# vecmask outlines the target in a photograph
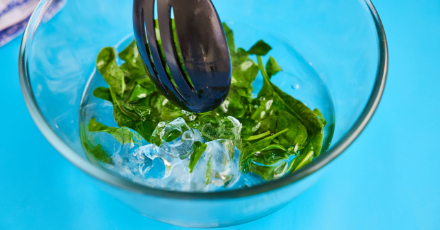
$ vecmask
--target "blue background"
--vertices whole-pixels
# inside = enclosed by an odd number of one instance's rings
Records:
[[[321,180],[283,209],[265,218],[243,225],[226,229],[421,229],[440,229],[440,180],[439,153],[440,107],[438,103],[440,96],[440,0],[405,1],[375,0],[375,5],[381,16],[388,36],[390,59],[389,78],[381,105],[368,127],[349,149],[332,163]],[[21,94],[18,77],[18,52],[20,39],[16,39],[0,49],[0,74],[2,82],[0,89],[0,116],[2,131],[0,135],[0,229],[184,229],[151,220],[136,213],[98,189],[87,176],[69,163],[51,147],[34,124],[28,112]]]

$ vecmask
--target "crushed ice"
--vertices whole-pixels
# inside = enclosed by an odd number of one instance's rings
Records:
[[[240,167],[240,152],[237,147],[240,143],[241,123],[232,116],[219,120],[219,127],[210,127],[209,122],[199,128],[213,141],[206,141],[198,129],[191,129],[181,117],[169,122],[160,122],[154,131],[152,137],[152,143],[148,143],[144,140],[113,146],[112,165],[103,164],[103,166],[122,175],[138,183],[158,188],[182,191],[215,191],[240,187],[258,184],[250,173],[248,179],[243,177]],[[192,145],[197,141],[208,145],[191,173],[189,167],[190,157],[194,150]]]

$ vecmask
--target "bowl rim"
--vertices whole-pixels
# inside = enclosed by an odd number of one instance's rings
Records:
[[[27,60],[27,52],[26,48],[32,43],[34,35],[44,15],[49,8],[53,1],[51,0],[40,0],[37,6],[31,16],[24,32],[19,52],[19,76],[22,93],[29,111],[38,128],[55,149],[69,161],[78,168],[89,175],[98,180],[121,189],[137,193],[154,196],[177,199],[195,200],[210,199],[224,199],[250,196],[274,190],[294,183],[306,177],[324,167],[342,153],[345,149],[349,147],[365,128],[374,114],[380,102],[385,88],[388,70],[388,48],[386,36],[381,20],[373,4],[370,0],[359,0],[365,3],[370,12],[375,24],[379,46],[379,59],[374,86],[367,102],[361,114],[353,125],[345,135],[332,147],[326,152],[306,166],[296,172],[279,179],[270,181],[266,183],[252,187],[227,191],[211,192],[207,193],[199,192],[192,192],[170,191],[141,185],[127,179],[119,175],[105,171],[94,165],[84,158],[79,155],[58,137],[55,132],[46,121],[38,105],[33,93],[29,76],[29,72]]]

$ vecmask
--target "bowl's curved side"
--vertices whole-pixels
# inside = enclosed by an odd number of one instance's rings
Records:
[[[361,134],[375,113],[379,105],[385,89],[388,71],[389,56],[387,40],[384,28],[382,22],[376,9],[370,0],[365,0],[366,3],[370,11],[376,27],[379,50],[379,57],[376,78],[371,94],[365,107],[353,126],[340,140],[325,153],[315,160],[309,165],[298,171],[297,180],[298,180],[314,172],[328,164],[337,157],[352,144],[355,139]]]
[[[297,196],[306,190],[316,182],[327,170],[318,170],[320,171],[300,180],[278,189],[271,190],[267,192],[249,196],[226,199],[202,199],[192,200],[147,196],[137,193],[133,193],[119,189],[99,181],[96,184],[103,190],[124,203],[137,212],[149,218],[178,226],[202,228],[225,227],[241,224],[255,220],[271,214],[282,208]]]
[[[222,192],[206,193],[197,193],[166,191],[137,184],[122,177],[102,170],[83,158],[62,141],[51,128],[45,119],[38,105],[33,93],[30,78],[28,64],[28,58],[34,35],[45,13],[49,8],[52,2],[51,0],[41,0],[33,13],[25,30],[19,53],[19,75],[22,92],[27,106],[34,121],[43,134],[54,147],[69,161],[83,171],[95,178],[105,183],[118,188],[131,192],[165,198],[192,200],[198,200],[231,199],[241,197],[260,195],[271,190],[282,189],[288,185],[297,182],[322,168],[338,156],[356,139],[366,126],[372,117],[380,102],[385,86],[388,67],[388,52],[386,36],[382,23],[375,8],[370,0],[364,0],[370,11],[376,27],[379,47],[379,59],[375,82],[373,90],[363,111],[351,129],[330,149],[320,157],[307,166],[296,172],[283,178],[266,183],[255,187]]]

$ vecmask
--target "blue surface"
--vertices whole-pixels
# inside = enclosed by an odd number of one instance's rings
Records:
[[[408,1],[376,0],[375,4],[382,18],[388,36],[390,55],[389,79],[382,103],[370,124],[357,141],[340,157],[333,162],[321,180],[283,209],[274,214],[251,223],[226,229],[440,229],[440,182],[437,177],[440,173],[438,148],[440,107],[438,106],[440,77],[440,55],[440,0],[424,0],[417,3]],[[97,188],[87,176],[69,163],[50,146],[33,123],[22,98],[18,78],[18,51],[20,40],[16,40],[0,49],[0,67],[2,82],[0,93],[1,118],[3,131],[0,136],[0,229],[184,229],[148,219],[132,211]]]

